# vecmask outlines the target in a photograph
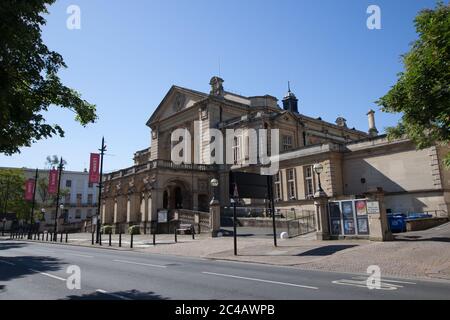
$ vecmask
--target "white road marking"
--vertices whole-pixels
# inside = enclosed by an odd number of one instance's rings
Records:
[[[0,263],[8,264],[9,265],[13,266],[16,264],[7,261],[1,260],[0,259]]]
[[[133,299],[124,296],[112,293],[108,293],[107,291],[101,289],[97,289],[96,292],[97,292],[107,295],[117,298],[121,299],[122,300],[131,300]]]
[[[67,280],[64,278],[59,277],[57,276],[42,272],[32,269],[29,269],[30,271],[41,274],[42,275],[52,278],[66,282]]]
[[[387,283],[391,283],[391,282],[393,283],[408,284],[416,285],[418,283],[403,281],[397,280],[383,279],[383,282]],[[362,276],[360,277],[353,277],[352,279],[366,280],[368,278],[366,278]]]
[[[163,265],[158,265],[143,263],[129,261],[123,260],[114,260],[112,261],[117,262],[131,264],[139,265],[153,267],[164,268],[168,267]]]
[[[201,272],[204,274],[219,276],[233,278],[247,280],[261,282],[276,284],[288,286],[298,287],[317,290],[320,288],[316,287],[308,286],[290,283],[288,283],[276,281],[261,279],[244,277],[232,275],[215,273],[209,272]]]
[[[93,256],[85,255],[84,254],[70,253],[65,252],[64,254],[74,256],[89,258],[94,258]]]
[[[366,280],[362,280],[362,281],[346,279],[342,279],[340,280],[336,280],[331,282],[334,284],[352,286],[364,288],[369,289],[367,285]],[[374,288],[377,290],[397,290],[398,288],[402,288],[403,286],[391,284],[385,282],[383,283],[382,281],[380,288]]]

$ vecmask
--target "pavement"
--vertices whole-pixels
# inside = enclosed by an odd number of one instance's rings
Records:
[[[108,243],[108,237],[103,236],[102,249],[110,249],[122,251],[127,251],[131,250],[148,254],[155,254],[186,257],[193,257],[214,260],[232,261],[291,267],[304,270],[317,270],[333,272],[366,274],[368,267],[375,265],[380,268],[382,275],[399,278],[450,281],[450,223],[425,231],[404,233],[396,235],[396,241],[386,242],[373,242],[365,240],[327,241],[318,241],[314,239],[314,233],[290,239],[278,239],[278,246],[274,247],[270,233],[258,233],[257,229],[245,228],[238,228],[238,256],[233,255],[233,238],[229,236],[212,238],[205,234],[197,235],[194,241],[190,235],[179,235],[176,244],[173,235],[157,235],[154,247],[151,235],[139,235],[134,237],[133,249],[130,248],[130,235],[122,235],[122,247],[118,248],[118,235],[113,235],[111,248]],[[91,247],[91,234],[69,234],[69,245]]]
[[[443,281],[406,280],[383,276],[378,286],[373,288],[367,286],[368,274],[305,270],[293,267],[270,265],[151,253],[147,251],[111,250],[97,247],[60,245],[52,243],[0,240],[0,300],[24,299],[55,300],[99,299],[104,300],[133,300],[137,299],[164,300],[172,299],[193,300],[203,299],[208,300],[282,300],[337,299],[353,300],[404,299],[450,299],[450,283]]]

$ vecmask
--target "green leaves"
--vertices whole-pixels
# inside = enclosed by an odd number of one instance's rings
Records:
[[[19,219],[28,219],[30,212],[31,207],[29,202],[24,200],[25,184],[25,177],[23,171],[20,169],[0,169],[0,209],[2,213],[6,206],[6,212],[12,212],[16,213]]]
[[[96,121],[96,106],[84,100],[78,92],[63,85],[57,74],[60,68],[66,68],[63,58],[58,53],[49,50],[42,40],[41,35],[41,28],[46,22],[42,15],[47,13],[47,7],[55,2],[55,0],[1,0],[0,5],[0,152],[10,155],[19,152],[20,147],[29,146],[34,142],[41,139],[49,138],[55,135],[64,136],[64,131],[60,125],[56,124],[51,125],[46,123],[44,116],[46,111],[52,106],[57,106],[69,109],[75,113],[75,120],[84,126]]]
[[[384,97],[380,98],[377,102],[384,112],[397,113],[403,114],[397,127],[387,128],[389,138],[396,138],[406,135],[415,143],[418,148],[425,148],[437,142],[449,144],[450,140],[450,6],[439,1],[435,9],[421,11],[415,20],[415,25],[419,38],[413,43],[410,51],[402,56],[405,71],[398,75],[398,81]],[[450,165],[449,154],[444,162]]]

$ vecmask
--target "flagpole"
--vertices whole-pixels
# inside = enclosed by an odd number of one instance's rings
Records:
[[[34,187],[33,194],[32,205],[30,215],[30,226],[29,230],[28,239],[31,239],[32,237],[32,229],[34,218],[35,199],[37,186],[38,174],[38,169],[36,168],[35,174]]]
[[[58,187],[57,191],[56,208],[55,214],[54,231],[54,241],[57,241],[57,221],[59,205],[60,191],[61,178],[63,167],[63,159],[62,156],[60,162],[59,166],[59,170]]]
[[[97,215],[96,236],[96,243],[100,242],[99,237],[100,239],[101,223],[101,201],[103,182],[102,183],[103,169],[103,164],[104,152],[106,151],[106,147],[104,143],[104,137],[102,137],[102,144],[101,149],[98,150],[101,152],[100,167],[99,187],[98,185],[99,190],[98,195],[97,211]]]

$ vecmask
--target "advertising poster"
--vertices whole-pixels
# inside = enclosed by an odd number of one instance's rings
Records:
[[[361,218],[363,219],[358,219],[358,233],[361,234],[367,234],[369,233],[368,226],[368,220],[365,218]]]
[[[367,215],[367,208],[366,201],[364,200],[357,200],[359,201],[355,201],[355,203],[356,211],[357,215]]]
[[[346,201],[342,202],[342,210],[343,216],[349,218],[353,218],[353,202],[351,201]]]
[[[355,222],[352,218],[351,220],[344,220],[344,234],[355,234]]]

